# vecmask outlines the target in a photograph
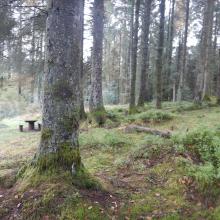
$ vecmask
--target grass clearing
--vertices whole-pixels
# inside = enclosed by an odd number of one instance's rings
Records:
[[[34,170],[29,170],[29,179],[22,180],[22,185],[16,184],[16,194],[19,194],[19,199],[12,199],[15,206],[21,201],[23,207],[18,211],[26,219],[41,219],[48,216],[53,219],[113,219],[126,219],[134,220],[143,218],[162,219],[218,219],[220,215],[219,208],[220,204],[219,199],[219,193],[216,187],[219,183],[217,179],[208,186],[214,188],[215,204],[210,200],[204,200],[205,196],[201,192],[204,188],[203,184],[207,179],[209,183],[212,177],[213,166],[211,162],[213,158],[212,149],[207,147],[212,145],[218,147],[219,124],[220,111],[219,107],[207,107],[199,109],[189,109],[190,104],[183,103],[185,110],[177,111],[178,106],[165,102],[163,111],[155,111],[150,103],[145,107],[144,112],[129,116],[125,107],[106,109],[112,114],[109,118],[116,126],[109,126],[101,128],[88,127],[80,133],[80,141],[82,159],[86,168],[94,179],[97,179],[102,186],[103,190],[85,189],[90,186],[92,182],[87,182],[82,189],[71,184],[62,175],[57,178],[45,176],[38,177],[33,179]],[[19,168],[32,159],[36,151],[39,143],[40,132],[22,133],[18,132],[18,126],[27,116],[0,120],[0,195],[2,187],[10,188],[14,183],[14,178]],[[134,117],[133,123],[143,123],[147,126],[163,130],[172,130],[175,137],[170,140],[155,136],[141,133],[125,133],[118,126],[122,127],[130,123],[130,117]],[[201,153],[203,162],[199,165],[188,157],[196,149]],[[8,213],[7,206],[10,200],[0,198],[0,202],[4,201],[0,206],[0,215],[4,216]],[[17,195],[5,191],[9,198]],[[196,198],[188,198],[191,194]],[[202,134],[207,130],[207,136]],[[45,181],[49,184],[40,184]],[[206,177],[200,175],[201,171]],[[37,114],[35,118],[41,118]],[[146,122],[150,118],[154,120]],[[197,130],[202,133],[197,134]],[[210,129],[214,131],[209,133]]]

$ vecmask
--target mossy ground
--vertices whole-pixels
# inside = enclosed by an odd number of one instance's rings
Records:
[[[220,108],[207,105],[200,107],[196,107],[191,103],[174,104],[170,103],[163,103],[163,109],[156,114],[152,103],[142,107],[141,112],[129,115],[126,106],[119,106],[107,108],[108,120],[102,129],[87,122],[81,123],[80,142],[81,155],[83,163],[89,174],[72,177],[68,173],[52,172],[41,174],[33,167],[29,167],[25,172],[18,177],[17,172],[21,167],[29,162],[37,150],[40,134],[36,132],[30,133],[26,132],[20,133],[17,126],[22,118],[7,119],[0,121],[0,202],[0,220],[14,215],[18,219],[92,219],[133,219],[162,219],[166,220],[191,219],[220,219],[220,201],[219,192],[216,190],[214,203],[204,196],[199,189],[200,185],[187,170],[187,164],[194,163],[189,152],[181,153],[173,139],[169,140],[154,136],[141,133],[125,133],[122,128],[131,123],[139,124],[150,127],[172,131],[174,135],[184,135],[193,130],[205,127],[209,130],[220,130]]]

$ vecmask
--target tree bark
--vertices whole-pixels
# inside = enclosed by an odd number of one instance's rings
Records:
[[[160,20],[159,31],[158,46],[157,51],[156,70],[156,108],[161,110],[162,106],[162,68],[164,43],[164,32],[165,14],[165,0],[161,0],[160,7]]]
[[[213,23],[213,16],[214,10],[215,0],[210,0],[208,1],[207,2],[207,6],[204,18],[208,20],[205,22],[205,26],[203,30],[204,38],[204,59],[205,57],[204,64],[204,72],[202,98],[204,100],[210,97],[210,60],[213,48],[212,49]]]
[[[184,34],[183,47],[182,63],[180,75],[180,80],[179,84],[178,91],[177,101],[182,101],[183,97],[184,80],[186,69],[186,63],[187,47],[188,32],[189,20],[189,10],[190,0],[187,0],[186,5],[186,9],[185,26]]]
[[[83,54],[84,45],[83,47],[84,39],[84,10],[85,0],[81,0],[80,3],[80,21],[81,25],[80,28],[81,40],[80,49],[81,51],[80,55],[81,59],[80,72],[80,88],[81,96],[80,113],[80,119],[85,119],[86,117],[86,115],[84,105],[84,69]]]
[[[217,81],[217,104],[219,104],[220,106],[220,47],[218,50],[218,66]]]
[[[175,0],[171,0],[170,17],[169,22],[168,33],[168,37],[167,42],[168,40],[167,63],[166,80],[165,82],[168,88],[167,94],[167,98],[169,101],[171,96],[172,98],[171,91],[173,89],[169,89],[175,84],[174,80],[172,83],[171,78],[172,62],[173,48],[173,44],[174,26],[175,8]]]
[[[103,47],[103,41],[104,19],[104,0],[94,0],[93,13],[93,41],[92,66],[91,87],[91,93],[89,105],[90,112],[100,112],[105,111],[104,108],[103,102],[102,87],[102,69]]]
[[[210,1],[206,1],[204,11],[203,23],[201,39],[200,46],[200,55],[198,58],[198,62],[199,66],[197,68],[199,73],[197,76],[197,82],[195,95],[194,102],[199,103],[203,100],[209,99],[210,94],[209,90],[210,78],[210,57],[213,49],[212,46],[212,38],[213,20],[213,16],[214,10],[215,0],[208,0]]]
[[[139,20],[140,2],[140,0],[136,0],[135,9],[135,21],[132,36],[133,40],[132,44],[131,57],[131,85],[130,96],[129,109],[131,113],[135,107],[135,99],[136,81],[137,61],[137,54],[138,38]]]
[[[126,102],[129,102],[130,98],[130,92],[131,76],[131,54],[133,42],[134,20],[134,10],[135,0],[131,0],[131,5],[130,22],[130,27],[129,40],[128,51],[127,64],[127,68],[126,69],[127,73],[126,80],[127,78],[126,89]]]
[[[143,43],[142,48],[141,67],[141,74],[140,89],[138,103],[139,106],[143,106],[145,101],[147,100],[147,90],[146,85],[147,87],[148,69],[148,64],[149,48],[148,50],[149,44],[149,32],[150,26],[151,8],[152,0],[145,0],[144,3],[144,13],[142,19],[142,45]]]
[[[30,102],[33,103],[34,101],[34,95],[35,79],[36,75],[35,70],[36,72],[35,67],[35,28],[34,19],[32,22],[32,34],[31,51],[31,55],[30,53],[31,59],[31,69],[30,67],[31,74],[30,72],[31,78],[31,97]],[[34,8],[34,13],[33,15],[35,18],[36,14],[35,10]]]
[[[38,165],[41,170],[45,170],[53,168],[61,168],[70,171],[74,174],[81,168],[81,160],[79,151],[78,136],[78,127],[80,103],[80,72],[81,58],[79,55],[81,51],[80,16],[80,1],[76,0],[55,0],[51,1],[48,1],[48,8],[46,48],[46,63],[43,108],[43,127],[41,135],[41,140],[38,159]]]
[[[22,91],[22,60],[23,62],[22,57],[22,48],[23,44],[22,46],[23,40],[21,31],[22,29],[22,11],[20,11],[19,20],[19,28],[20,32],[19,30],[18,45],[17,44],[18,48],[18,52],[17,63],[18,79],[18,94],[21,95]]]

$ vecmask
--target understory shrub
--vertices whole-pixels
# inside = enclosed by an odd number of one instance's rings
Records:
[[[167,139],[165,140],[162,138],[157,136],[147,135],[143,140],[143,142],[136,148],[135,148],[131,154],[131,157],[136,160],[137,159],[150,159],[160,157],[167,153],[167,152],[172,150],[172,141]]]
[[[181,103],[176,107],[175,111],[180,112],[184,111],[188,111],[199,110],[204,108],[204,106],[193,103]]]
[[[178,152],[184,153],[192,158],[192,161],[187,161],[185,165],[187,171],[189,175],[194,178],[202,190],[213,188],[214,190],[215,186],[220,179],[220,136],[218,131],[213,131],[206,129],[202,128],[182,135],[178,135],[173,138],[176,147]]]
[[[118,147],[131,144],[131,141],[126,135],[119,131],[111,130],[107,130],[99,128],[97,128],[92,130],[88,133],[81,134],[79,139],[80,143],[80,146],[85,147],[109,147]]]
[[[166,121],[170,120],[174,118],[174,115],[171,113],[160,110],[151,110],[137,114],[131,115],[128,118],[128,119],[130,122],[139,121],[146,123],[149,122],[159,122]]]

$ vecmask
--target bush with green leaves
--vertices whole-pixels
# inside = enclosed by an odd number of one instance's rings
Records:
[[[204,106],[193,103],[181,103],[176,107],[175,111],[180,112],[186,111],[190,111],[199,110],[204,108]]]
[[[206,129],[201,129],[203,128],[196,130],[185,134],[174,137],[174,142],[178,145],[179,149],[182,146],[184,150],[185,150],[192,154],[193,157],[199,162],[205,163],[206,162],[210,162],[212,163],[214,167],[218,168],[218,167],[220,163],[220,136],[217,131],[213,131]]]
[[[160,110],[151,110],[137,114],[131,115],[128,118],[128,120],[132,122],[136,121],[145,122],[143,123],[152,122],[159,122],[166,121],[170,120],[174,118],[174,115],[172,113]]]
[[[114,108],[116,109],[109,110],[107,111],[107,115],[108,119],[109,119],[114,122],[121,122],[125,119],[126,113],[127,110],[122,108]]]
[[[162,138],[158,136],[148,135],[146,135],[144,139],[143,139],[141,143],[139,143],[138,147],[134,148],[130,155],[134,160],[139,159],[148,159],[157,158],[162,156],[168,152],[172,150],[173,145],[172,144],[172,140]]]
[[[220,180],[220,137],[219,132],[201,128],[197,130],[184,134],[176,136],[173,139],[177,149],[179,152],[187,154],[192,158],[192,161],[185,160],[185,166],[189,176],[193,177],[197,182],[202,190],[209,190],[210,192],[210,187],[213,188],[213,191],[216,192],[214,185]]]

